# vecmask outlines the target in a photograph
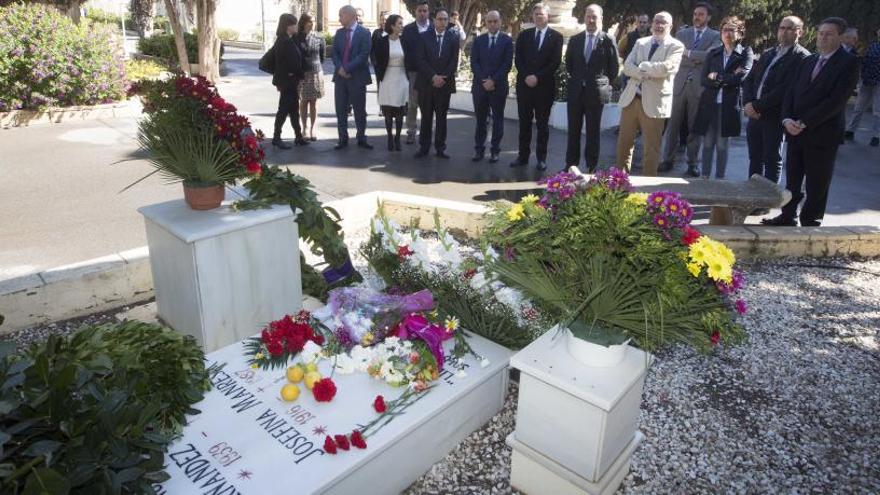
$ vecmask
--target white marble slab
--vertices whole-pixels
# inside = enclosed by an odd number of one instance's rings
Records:
[[[224,370],[213,378],[214,387],[196,407],[203,412],[193,417],[180,439],[170,446],[166,458],[170,480],[155,487],[160,494],[214,493],[219,494],[386,494],[399,493],[452,449],[470,433],[485,423],[502,407],[507,385],[507,367],[510,350],[474,335],[470,341],[474,349],[491,361],[484,369],[472,356],[465,359],[467,377],[461,378],[448,368],[424,397],[373,436],[367,437],[367,450],[352,449],[335,455],[325,454],[322,447],[326,434],[345,434],[377,417],[372,405],[375,395],[383,395],[389,401],[403,392],[362,373],[333,376],[338,389],[336,397],[329,403],[318,403],[305,387],[295,402],[283,402],[279,397],[280,388],[286,381],[284,369],[265,371],[248,368],[241,343],[231,345],[207,355],[207,363],[226,363]],[[329,361],[321,361],[320,372],[329,376]]]
[[[594,482],[602,478],[632,439],[637,428],[642,390],[651,356],[635,348],[629,348],[623,362],[613,367],[587,367],[569,355],[563,337],[555,338],[555,331],[546,333],[511,358],[511,366],[521,371],[516,424],[516,436],[517,440],[582,477]]]
[[[212,211],[195,211],[186,206],[182,199],[141,208],[145,220],[152,273],[159,317],[176,330],[192,336],[209,352],[238,341],[254,333],[268,322],[301,309],[302,295],[298,230],[293,213],[288,206],[244,212],[232,212],[228,205]]]

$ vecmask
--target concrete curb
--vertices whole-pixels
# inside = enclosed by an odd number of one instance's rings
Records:
[[[72,318],[148,300],[153,297],[153,286],[147,246],[20,277],[0,281],[0,313],[7,318],[0,330],[1,334],[47,322]],[[770,258],[788,256],[856,256],[869,257],[880,256],[880,227],[869,226],[803,228],[778,228],[755,226],[699,226],[701,232],[728,245],[740,259]],[[490,209],[486,205],[446,200],[386,191],[375,191],[326,203],[340,212],[344,231],[362,226],[373,217],[379,201],[384,201],[387,214],[401,225],[417,224],[424,228],[433,227],[433,209],[438,210],[445,225],[451,230],[477,237],[483,228],[482,214]]]
[[[93,120],[123,117],[131,117],[139,115],[142,107],[137,99],[132,99],[127,101],[89,106],[77,106],[53,108],[49,108],[42,110],[15,110],[8,112],[0,112],[0,128],[7,129],[19,127],[27,127],[32,125],[55,124],[71,121]]]

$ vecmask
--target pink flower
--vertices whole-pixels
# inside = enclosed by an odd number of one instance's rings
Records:
[[[716,330],[711,334],[710,339],[711,342],[713,346],[718,344],[720,341],[720,333]]]
[[[736,311],[741,315],[746,313],[747,311],[747,307],[746,302],[742,299],[737,299],[735,302],[734,306]]]

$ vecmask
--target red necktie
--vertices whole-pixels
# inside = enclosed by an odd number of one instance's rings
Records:
[[[345,40],[343,56],[343,65],[348,65],[349,57],[351,49],[351,35],[350,37],[351,30],[347,29],[345,33]]]

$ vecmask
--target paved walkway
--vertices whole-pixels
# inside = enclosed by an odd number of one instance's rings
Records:
[[[122,193],[118,191],[151,171],[135,141],[137,121],[133,117],[2,130],[0,136],[0,280],[145,245],[143,222],[136,209],[143,205],[182,197],[180,185],[165,185],[155,176]],[[268,162],[289,167],[312,181],[324,200],[382,189],[466,201],[483,201],[500,197],[516,197],[541,177],[532,164],[528,169],[510,169],[507,165],[515,156],[517,122],[507,121],[501,162],[472,164],[473,117],[465,113],[450,114],[448,148],[452,160],[441,160],[432,156],[422,161],[413,160],[414,146],[405,146],[401,153],[385,150],[384,123],[377,115],[375,85],[368,94],[369,138],[376,148],[370,152],[353,146],[341,152],[332,150],[336,137],[331,84],[327,76],[327,95],[319,104],[318,141],[310,146],[283,151],[267,147]],[[866,146],[867,131],[856,135],[862,143],[841,147],[825,225],[880,225],[880,195],[875,194],[880,178],[880,150]],[[219,86],[220,93],[251,118],[255,126],[270,134],[278,96],[268,77],[255,68],[259,53],[230,47],[227,51],[227,72]],[[728,175],[733,181],[746,179],[745,139],[734,139]],[[550,141],[550,172],[561,168],[565,150],[565,132],[552,130]],[[612,164],[616,136],[611,131],[603,135],[600,163]],[[684,170],[681,164],[670,175],[679,176]],[[293,138],[289,127],[285,128],[285,138]]]

